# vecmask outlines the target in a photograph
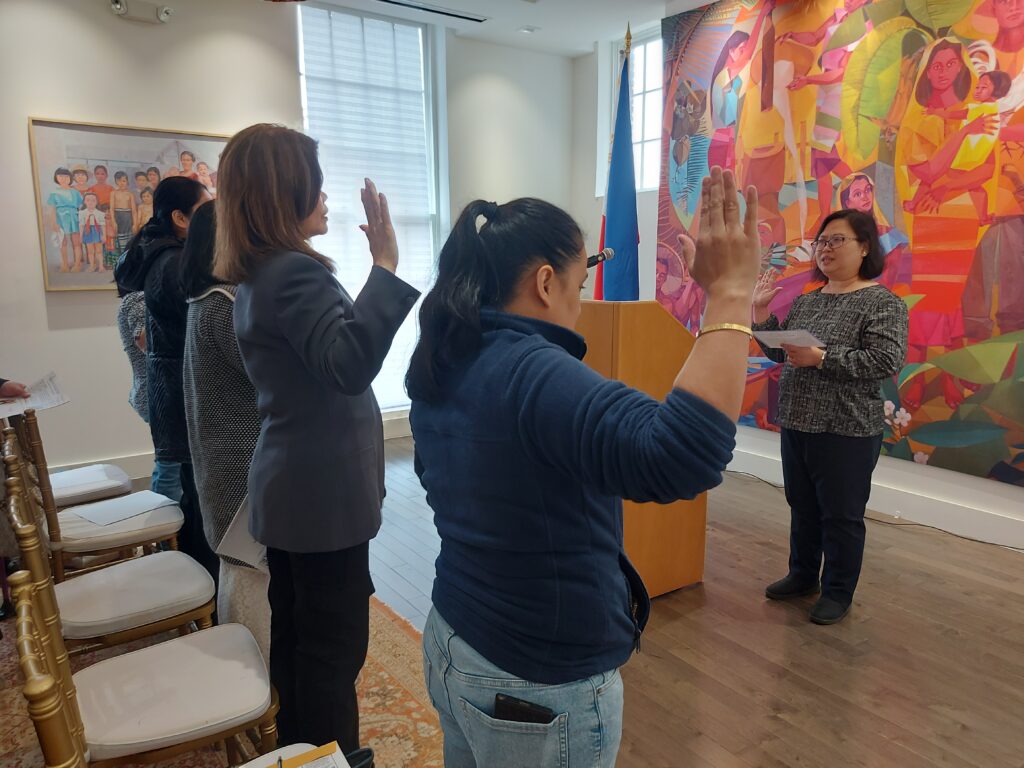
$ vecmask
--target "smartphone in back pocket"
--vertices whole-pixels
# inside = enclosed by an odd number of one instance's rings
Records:
[[[549,708],[503,694],[499,693],[495,696],[494,719],[515,722],[545,724],[551,723],[555,718],[555,713]]]

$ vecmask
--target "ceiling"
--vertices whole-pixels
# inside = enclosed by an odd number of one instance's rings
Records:
[[[655,28],[666,13],[666,0],[397,0],[411,5],[422,4],[457,13],[486,17],[486,21],[479,23],[411,9],[381,0],[328,0],[332,3],[384,15],[444,25],[453,29],[462,37],[569,56],[575,56],[592,52],[596,41],[609,41],[623,37],[627,21],[635,32]],[[675,9],[704,5],[707,0],[677,0],[669,4]],[[518,30],[524,27],[537,27],[536,31],[528,35]]]

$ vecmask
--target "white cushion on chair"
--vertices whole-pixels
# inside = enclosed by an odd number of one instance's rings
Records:
[[[318,748],[314,745],[301,743],[280,748],[260,756],[253,760],[243,764],[238,768],[275,768],[278,759],[285,760],[295,757]]]
[[[266,712],[271,703],[270,678],[256,642],[247,628],[237,624],[224,624],[96,663],[74,674],[73,680],[77,691],[90,761],[98,761],[158,749],[205,737],[255,721]]]
[[[75,514],[75,506],[58,513],[61,536],[61,541],[57,546],[67,552],[86,552],[107,548],[159,541],[175,534],[182,527],[184,520],[180,506],[172,505],[158,508],[109,525],[97,525]]]
[[[215,593],[214,581],[208,572],[192,558],[182,552],[166,551],[117,564],[55,585],[55,589],[65,639],[85,639],[135,628],[181,614],[200,607],[212,599]]]
[[[132,482],[127,473],[118,466],[110,464],[96,464],[69,470],[51,473],[50,478],[55,504],[59,508],[127,494],[131,491]]]

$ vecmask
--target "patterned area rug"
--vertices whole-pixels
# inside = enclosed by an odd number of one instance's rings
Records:
[[[441,730],[424,686],[419,632],[377,599],[371,599],[369,654],[359,682],[362,741],[375,749],[377,767],[383,768],[440,768],[443,764]],[[13,640],[14,622],[5,620],[1,626],[4,636],[0,643],[0,765],[4,768],[44,768],[43,760],[21,691],[21,679]],[[225,754],[211,749],[185,755],[159,764],[161,768],[223,768],[226,764]],[[118,653],[122,648],[78,656],[71,662],[76,670]],[[141,643],[126,648],[141,647]]]

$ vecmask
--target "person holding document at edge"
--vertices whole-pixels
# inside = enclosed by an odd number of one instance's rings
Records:
[[[424,300],[420,316],[421,335],[407,375],[417,470],[442,542],[423,645],[427,686],[442,725],[446,768],[607,768],[615,764],[622,731],[623,686],[619,670],[638,646],[651,602],[624,550],[622,498],[663,502],[692,497],[720,483],[734,445],[749,349],[751,299],[759,268],[756,190],[747,189],[745,222],[732,173],[716,167],[703,183],[698,241],[680,238],[689,271],[708,295],[703,328],[663,402],[602,376],[584,364],[585,342],[573,329],[581,312],[580,295],[587,277],[587,257],[580,228],[566,212],[544,201],[525,197],[501,205],[477,199],[462,212],[439,256],[437,283]]]
[[[865,538],[864,514],[871,487],[871,477],[881,449],[884,418],[881,382],[897,374],[903,366],[908,344],[908,311],[905,302],[874,280],[882,273],[885,261],[875,221],[869,214],[846,208],[828,215],[812,244],[815,263],[813,278],[826,283],[823,287],[797,297],[783,322],[768,310],[777,292],[775,271],[763,272],[753,295],[753,330],[805,330],[824,343],[824,347],[769,347],[759,341],[766,357],[785,365],[780,379],[779,416],[782,462],[786,497],[791,509],[789,574],[765,588],[768,599],[783,600],[822,592],[809,616],[817,624],[835,624],[848,613],[861,571]]]
[[[267,550],[271,626],[270,675],[280,697],[280,743],[304,742],[321,745],[336,741],[346,755],[358,749],[359,719],[355,682],[366,657],[369,627],[369,598],[373,591],[368,562],[369,540],[378,533],[384,488],[383,430],[380,411],[371,388],[399,329],[420,293],[397,277],[398,248],[387,202],[368,178],[361,193],[372,265],[366,284],[355,299],[334,279],[334,263],[311,246],[310,238],[327,233],[327,204],[315,140],[282,126],[262,124],[249,127],[231,138],[222,154],[218,179],[215,276],[238,285],[234,309],[235,328],[244,366],[256,391],[262,427],[249,471],[250,532]]]

